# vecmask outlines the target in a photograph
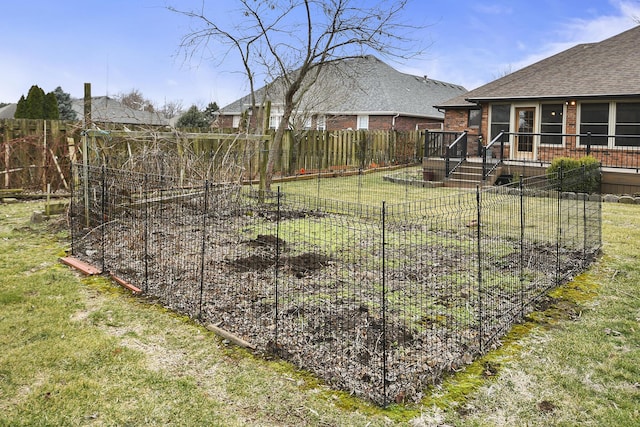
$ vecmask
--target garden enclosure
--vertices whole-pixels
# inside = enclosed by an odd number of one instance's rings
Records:
[[[380,404],[419,400],[428,386],[438,382],[444,373],[457,370],[494,347],[514,323],[522,320],[548,291],[573,278],[591,263],[601,247],[601,195],[572,191],[577,184],[599,177],[600,169],[562,171],[556,176],[525,179],[511,185],[470,191],[444,191],[383,181],[383,174],[368,175],[370,182],[395,194],[413,193],[413,197],[361,202],[321,198],[320,185],[335,185],[334,196],[358,191],[363,175],[319,180],[296,190],[259,191],[252,187],[79,165],[74,165],[71,219],[73,255],[133,284],[168,307],[239,336],[264,352],[273,353],[319,376],[329,384]]]

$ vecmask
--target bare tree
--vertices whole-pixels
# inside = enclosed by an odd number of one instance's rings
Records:
[[[512,66],[512,64],[508,64],[506,67],[493,74],[493,79],[496,80],[511,74],[515,71]]]
[[[152,102],[146,98],[144,96],[140,90],[136,89],[132,89],[129,93],[118,93],[114,98],[124,105],[132,109],[137,110],[141,110],[151,112],[155,112],[155,108]]]
[[[184,112],[184,108],[181,100],[174,101],[165,101],[164,105],[158,111],[163,114],[167,118],[171,118],[177,116]]]
[[[220,60],[231,54],[239,55],[249,82],[252,112],[256,112],[255,81],[259,75],[271,83],[267,87],[276,92],[278,101],[282,103],[282,117],[270,149],[266,169],[266,188],[270,187],[276,157],[279,153],[284,132],[290,124],[290,120],[305,93],[313,86],[325,65],[340,60],[372,53],[397,59],[405,58],[421,54],[408,35],[418,27],[404,23],[402,13],[409,0],[379,0],[373,4],[357,0],[237,0],[238,8],[234,13],[221,14],[214,18],[205,16],[204,0],[201,11],[183,11],[170,7],[172,11],[184,14],[203,26],[183,37],[181,47],[189,55],[206,49],[210,43],[219,43],[229,48],[215,59]]]

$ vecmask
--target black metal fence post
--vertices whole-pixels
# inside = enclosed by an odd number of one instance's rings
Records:
[[[105,254],[106,246],[105,242],[106,238],[105,233],[106,235],[107,217],[106,204],[107,200],[106,196],[107,192],[106,177],[106,169],[105,165],[102,165],[101,170],[101,217],[99,222],[101,229],[101,265],[103,273],[108,272],[106,264],[106,258]]]
[[[524,205],[524,186],[522,178],[519,182],[520,196],[520,258],[519,262],[520,266],[519,270],[520,292],[519,291],[520,303],[520,313],[521,317],[524,317],[524,292],[525,282],[524,261],[525,257],[524,255],[525,249],[524,245],[525,235],[525,228]]]
[[[589,199],[589,193],[593,190],[589,189],[583,193],[583,216],[582,220],[583,226],[583,257],[582,255],[583,265],[587,264],[586,263],[587,255],[587,199]],[[587,182],[586,167],[583,163],[582,168],[582,182]],[[593,177],[589,175],[588,179],[590,180],[588,182],[591,182]]]
[[[560,250],[562,230],[562,210],[561,212],[562,204],[561,202],[562,198],[562,194],[564,186],[564,171],[561,163],[558,171],[559,177],[559,185],[557,197],[557,228],[556,251],[556,273],[555,286],[559,285],[560,281]]]
[[[144,292],[147,293],[149,284],[148,285],[149,259],[149,250],[148,246],[149,242],[149,216],[148,185],[148,175],[145,173],[143,176],[143,190],[142,194],[145,199],[144,202],[144,269]]]
[[[476,239],[477,237],[478,269],[478,325],[479,349],[480,353],[483,353],[483,319],[482,288],[483,284],[482,265],[482,252],[481,233],[482,215],[481,204],[482,200],[479,185],[476,188],[476,196],[477,234]]]
[[[276,225],[276,251],[274,271],[275,306],[274,331],[274,349],[278,350],[278,329],[279,307],[279,278],[280,256],[280,233],[281,211],[281,189],[279,185],[277,188],[277,202]]]
[[[70,161],[70,196],[71,194],[69,205],[69,224],[71,233],[70,234],[70,254],[75,256],[75,232],[74,234],[75,226],[75,222],[77,219],[74,214],[75,210],[75,205],[74,200],[76,196],[77,187],[74,172],[74,163]]]
[[[479,145],[478,150],[481,157],[482,163],[482,181],[486,181],[488,173],[487,172],[487,148]]]
[[[425,130],[424,144],[424,148],[423,157],[428,158],[429,156],[429,130]]]
[[[200,272],[199,270],[200,278],[199,301],[199,309],[198,318],[202,319],[203,296],[204,292],[204,279],[206,248],[206,239],[207,231],[206,233],[207,221],[208,209],[209,187],[209,181],[205,179],[204,190],[204,197],[202,219],[201,244],[201,254]]]
[[[386,337],[387,324],[386,323],[386,253],[386,202],[382,200],[381,223],[382,228],[381,233],[382,240],[381,249],[381,264],[382,294],[381,298],[382,324],[382,337],[383,349],[382,353],[383,361],[382,369],[383,393],[383,403],[386,408],[387,404],[387,353],[388,349]]]
[[[602,247],[602,196],[601,198],[602,190],[602,162],[600,162],[598,169],[598,193],[600,196],[600,200],[598,204],[598,247]]]
[[[447,143],[446,149],[445,166],[445,177],[447,177],[448,179],[450,172],[450,147]]]

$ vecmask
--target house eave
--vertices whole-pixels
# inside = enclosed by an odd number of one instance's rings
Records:
[[[314,113],[315,114],[323,114],[329,116],[365,115],[372,116],[397,116],[406,117],[425,118],[429,118],[442,119],[444,116],[438,116],[426,114],[414,113],[399,111],[364,111],[330,111]]]
[[[426,119],[443,120],[444,115],[434,115],[413,113],[393,111],[309,111],[308,114],[313,115],[338,116],[355,116],[359,115],[378,116],[393,116],[408,117]],[[220,115],[227,116],[241,115],[241,112],[229,111],[220,111]]]
[[[534,96],[530,95],[524,96],[496,97],[476,97],[466,98],[467,101],[478,104],[479,103],[504,102],[515,101],[553,101],[562,100],[607,99],[638,98],[640,97],[640,93],[632,94],[597,94],[566,94],[556,95]],[[462,108],[462,106],[446,106],[453,108]]]
[[[477,103],[473,102],[474,103],[460,104],[459,104],[437,105],[433,107],[436,108],[440,111],[451,110],[457,109],[458,110],[469,110],[478,109],[480,108]]]

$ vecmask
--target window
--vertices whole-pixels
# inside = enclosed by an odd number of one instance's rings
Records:
[[[303,126],[304,130],[310,130],[312,127],[312,118],[310,117],[306,117],[304,120]]]
[[[480,126],[481,122],[481,110],[475,109],[471,110],[469,110],[468,115],[468,127],[473,128],[477,128]]]
[[[239,128],[240,126],[240,122],[241,116],[239,115],[234,115],[232,118],[232,127],[235,128]]]
[[[563,122],[563,104],[543,104],[541,107],[541,127],[540,131],[542,135],[540,140],[541,144],[555,144],[559,145],[562,144]]]
[[[360,129],[367,130],[369,127],[369,116],[367,115],[358,115],[357,118],[357,129],[360,130]]]
[[[324,115],[318,115],[316,118],[316,124],[317,130],[326,130],[326,116]]]
[[[497,104],[491,106],[491,118],[490,141],[491,141],[502,131],[508,132],[510,128],[510,122],[511,104]]]
[[[584,135],[590,132],[593,135],[590,139],[590,144],[593,145],[608,146],[608,141],[609,105],[608,103],[588,103],[584,104],[581,104],[580,114],[580,134]],[[581,145],[586,145],[588,142],[586,137],[581,137]]]
[[[637,135],[640,135],[640,103],[618,103],[616,106],[615,146],[640,146],[640,139]],[[631,135],[636,135],[635,137],[631,137]]]
[[[269,128],[272,129],[277,129],[281,121],[282,117],[283,116],[277,115],[271,115],[269,121]]]

